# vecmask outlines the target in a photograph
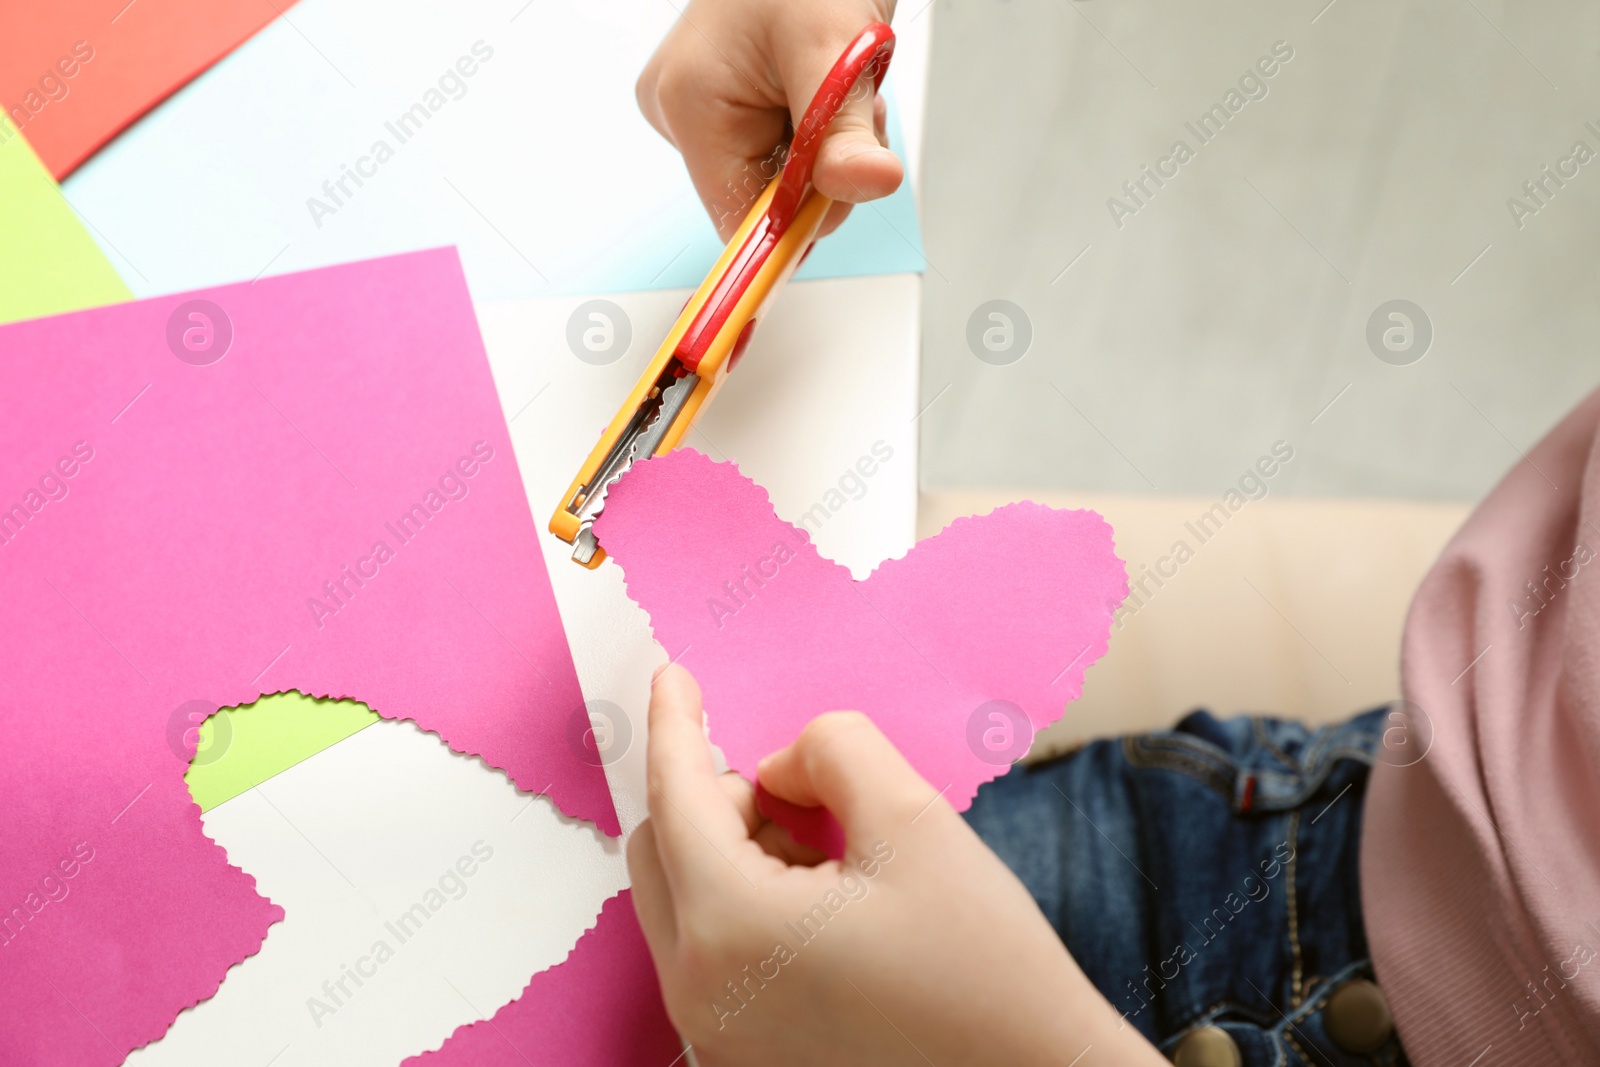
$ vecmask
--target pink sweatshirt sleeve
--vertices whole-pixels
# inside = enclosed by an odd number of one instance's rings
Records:
[[[1379,763],[1370,782],[1361,852],[1362,899],[1377,977],[1392,1005],[1404,1047],[1417,1066],[1600,1064],[1600,558],[1600,396],[1593,393],[1501,481],[1449,544],[1416,595],[1406,626],[1402,654],[1403,692],[1432,726],[1431,746],[1422,760],[1405,767]]]

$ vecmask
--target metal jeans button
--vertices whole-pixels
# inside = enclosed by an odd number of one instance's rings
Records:
[[[1357,1055],[1369,1054],[1381,1048],[1395,1032],[1393,1018],[1385,996],[1376,984],[1367,979],[1354,979],[1343,984],[1332,993],[1323,1012],[1323,1022],[1329,1037],[1345,1052]]]
[[[1241,1067],[1242,1061],[1241,1054],[1234,1040],[1221,1027],[1207,1026],[1192,1031],[1183,1037],[1176,1047],[1174,1061],[1176,1067]]]

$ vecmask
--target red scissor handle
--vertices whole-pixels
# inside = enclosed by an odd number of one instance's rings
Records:
[[[812,172],[821,142],[859,80],[866,74],[871,74],[875,91],[881,85],[894,50],[895,36],[888,24],[876,22],[866,26],[839,58],[822,83],[795,131],[778,187],[767,211],[772,232],[781,236],[793,219],[809,187]]]
[[[728,322],[736,306],[806,202],[811,189],[811,175],[820,144],[859,80],[870,71],[875,89],[881,84],[894,48],[894,33],[887,24],[873,23],[864,28],[830,70],[795,132],[781,176],[763,215],[745,235],[733,258],[729,261],[674,348],[674,356],[689,372],[698,372],[700,363]],[[748,324],[741,329],[748,338]]]

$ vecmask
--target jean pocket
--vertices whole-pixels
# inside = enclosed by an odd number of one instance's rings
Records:
[[[1181,773],[1215,791],[1238,812],[1293,810],[1320,791],[1349,759],[1354,761],[1363,775],[1371,759],[1371,737],[1376,721],[1366,714],[1346,723],[1312,730],[1291,721],[1256,716],[1220,720],[1203,711],[1186,717],[1176,730],[1124,737],[1121,751],[1130,767]]]
[[[1217,745],[1185,733],[1164,731],[1124,737],[1122,743],[1123,757],[1130,766],[1137,769],[1167,771],[1181,773],[1212,789],[1229,802],[1233,802],[1237,793],[1240,768],[1231,753]]]

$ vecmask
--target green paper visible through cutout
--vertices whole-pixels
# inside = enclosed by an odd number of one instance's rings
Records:
[[[200,725],[197,752],[184,776],[191,795],[203,812],[245,792],[319,752],[381,720],[379,715],[358,701],[311,698],[295,690],[266,696],[251,704],[223,709]]]
[[[100,250],[23,136],[0,114],[0,224],[4,229],[4,240],[0,242],[0,324],[129,300],[132,295]]]

